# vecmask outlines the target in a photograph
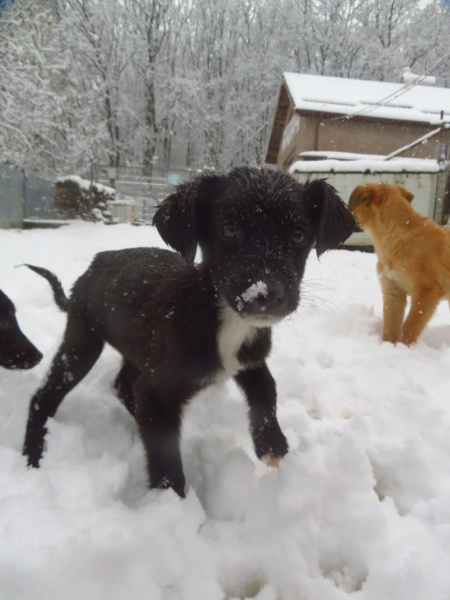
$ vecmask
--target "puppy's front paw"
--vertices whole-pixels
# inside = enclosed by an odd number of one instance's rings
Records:
[[[164,490],[169,489],[173,489],[181,498],[185,498],[185,480],[184,475],[181,473],[177,475],[167,476],[162,476],[158,478],[154,476],[151,480],[151,485],[149,487]]]
[[[391,343],[395,345],[397,342],[398,341],[397,336],[390,334],[383,334],[382,338],[383,342],[387,342]]]
[[[270,466],[278,466],[279,461],[282,459],[289,450],[287,440],[281,430],[277,421],[273,420],[269,422],[266,422],[257,429],[253,431],[253,437],[255,449],[258,458],[264,461]]]
[[[403,331],[400,336],[398,340],[398,342],[403,344],[407,346],[411,345],[417,341],[418,337],[415,333],[407,331]]]
[[[269,467],[278,468],[281,460],[284,457],[280,456],[274,456],[274,455],[269,453],[269,454],[263,456],[261,460]]]
[[[42,458],[43,450],[39,448],[30,448],[30,446],[25,445],[23,449],[22,455],[26,458],[27,462],[27,467],[38,468],[40,467],[40,459]]]

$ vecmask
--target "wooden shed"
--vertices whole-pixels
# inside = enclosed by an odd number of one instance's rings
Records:
[[[404,157],[449,159],[448,148],[450,144],[450,89],[421,85],[421,77],[404,84],[360,80],[292,73],[284,73],[279,95],[265,163],[276,165],[278,169],[285,171],[306,151],[338,151],[362,154],[389,155],[398,151]]]

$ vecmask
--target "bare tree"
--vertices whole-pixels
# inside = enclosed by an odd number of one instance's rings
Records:
[[[167,170],[174,167],[225,169],[237,164],[263,164],[283,71],[290,71],[398,82],[402,67],[410,66],[420,73],[433,72],[441,85],[448,85],[448,37],[450,8],[438,0],[424,4],[417,0],[218,0],[213,4],[208,0],[45,0],[17,0],[0,13],[0,160],[41,171],[86,171],[91,161],[106,162],[111,165],[138,164],[149,174],[160,168]]]
[[[158,141],[159,127],[156,110],[156,82],[157,62],[167,35],[167,16],[170,4],[169,0],[127,0],[126,5],[129,22],[135,33],[138,46],[133,56],[133,63],[144,89],[145,104],[143,117],[146,127],[146,141],[143,160],[144,173],[151,174],[153,169]]]

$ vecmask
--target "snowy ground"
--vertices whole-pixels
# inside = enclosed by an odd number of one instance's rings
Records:
[[[47,282],[17,264],[29,262],[55,270],[67,290],[87,266],[95,251],[143,245],[163,245],[152,227],[112,226],[80,223],[56,230],[0,231],[2,258],[0,287],[14,300],[22,329],[45,355],[43,361],[30,372],[0,371],[0,600],[207,600],[255,598],[259,600],[449,600],[450,594],[450,320],[448,304],[442,303],[418,344],[411,348],[381,343],[381,297],[375,272],[375,255],[335,250],[318,260],[310,254],[303,292],[303,305],[295,316],[276,328],[270,366],[278,384],[280,422],[292,449],[276,471],[256,460],[248,431],[245,406],[233,382],[211,388],[195,399],[185,415],[182,449],[188,488],[187,499],[181,500],[171,491],[148,491],[142,450],[135,423],[111,393],[111,382],[119,366],[119,356],[108,347],[88,377],[68,396],[51,424],[47,451],[40,470],[26,470],[21,451],[29,398],[43,378],[63,332],[65,318],[54,305]]]

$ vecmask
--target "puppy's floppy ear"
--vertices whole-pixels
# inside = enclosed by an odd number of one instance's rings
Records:
[[[411,203],[414,197],[414,195],[406,189],[403,185],[398,184],[395,186],[399,193],[410,203]]]
[[[196,253],[199,233],[198,228],[198,204],[206,197],[214,192],[214,185],[219,178],[213,174],[207,174],[199,177],[193,181],[179,185],[174,192],[163,201],[158,208],[153,218],[153,222],[162,238],[167,244],[182,255],[189,264],[193,264]]]
[[[171,247],[182,255],[188,263],[193,264],[197,247],[196,191],[197,186],[195,181],[179,185],[173,194],[169,195],[159,206],[153,218],[153,224],[157,229],[163,240]]]
[[[334,188],[324,180],[319,179],[306,184],[305,189],[309,202],[309,213],[316,230],[316,250],[318,257],[327,250],[335,248],[345,241],[354,231],[356,223],[351,213]]]
[[[351,194],[349,201],[348,207],[351,213],[354,213],[355,209],[360,205],[369,200],[370,200],[373,194],[373,190],[368,185],[362,184],[364,185],[359,185],[355,187]]]

